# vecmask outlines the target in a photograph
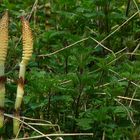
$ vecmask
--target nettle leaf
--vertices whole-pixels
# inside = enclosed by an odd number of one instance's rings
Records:
[[[50,39],[57,38],[55,37],[59,38],[62,38],[62,36],[67,36],[69,34],[67,32],[63,31],[55,31],[50,34]]]
[[[74,100],[72,98],[70,95],[57,95],[53,97],[52,101],[57,102],[59,101],[60,102],[63,104],[67,104],[67,105]]]
[[[139,138],[139,130],[135,130],[139,125],[140,112],[139,109],[140,103],[136,100],[132,101],[131,108],[129,106],[130,100],[119,99],[124,106],[122,106],[113,99],[119,96],[132,97],[135,93],[135,99],[140,99],[139,81],[140,77],[140,49],[139,45],[140,37],[140,21],[139,16],[132,15],[137,13],[136,7],[132,1],[129,5],[130,0],[57,0],[48,1],[42,0],[37,3],[32,0],[20,1],[22,0],[0,0],[0,14],[1,18],[4,10],[9,9],[10,16],[9,35],[9,48],[7,60],[5,67],[5,75],[7,79],[6,85],[5,113],[11,114],[13,111],[17,87],[19,69],[18,65],[21,59],[22,45],[20,40],[21,32],[21,24],[19,21],[19,16],[25,16],[30,22],[31,27],[33,31],[34,41],[34,54],[27,68],[25,79],[26,79],[24,99],[21,110],[21,115],[27,117],[37,119],[46,120],[52,123],[58,124],[62,132],[71,133],[74,129],[77,133],[94,131],[94,137],[86,136],[78,136],[77,139],[83,140],[96,139],[94,140],[104,139],[104,135],[106,140],[130,140]],[[5,128],[2,139],[10,139],[13,132],[12,123],[8,118],[8,123],[4,123]],[[47,132],[56,134],[59,129],[45,125],[35,125],[36,129],[45,134]],[[135,128],[131,123],[127,110],[131,113],[136,124]],[[38,134],[28,127],[29,136],[35,136]],[[22,128],[18,136],[22,138],[26,132]],[[96,42],[95,39],[112,51],[109,51]],[[44,29],[47,25],[51,28],[48,30]],[[65,139],[74,139],[70,136]],[[31,8],[34,7],[32,15]],[[139,5],[140,0],[137,1]],[[45,54],[49,54],[47,57]],[[35,123],[38,121],[32,121]]]
[[[117,23],[123,20],[126,20],[126,16],[119,12],[120,13],[117,13],[113,11],[110,15],[110,19],[117,22]]]
[[[111,117],[108,113],[108,108],[104,107],[98,110],[95,110],[95,113],[93,110],[94,116],[94,120],[99,121],[103,121],[112,119],[111,118]]]
[[[88,130],[92,128],[92,124],[93,122],[92,118],[84,118],[80,119],[76,119],[77,124],[80,128],[82,130]]]
[[[126,117],[127,116],[127,112],[124,107],[120,106],[118,106],[114,108],[114,114],[116,114],[118,116],[122,117]]]
[[[32,97],[28,95],[29,96],[25,96],[24,101],[25,104],[28,104],[30,101]]]

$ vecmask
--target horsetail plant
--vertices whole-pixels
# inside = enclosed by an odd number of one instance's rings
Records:
[[[23,99],[24,91],[24,85],[25,75],[26,67],[32,55],[33,49],[33,40],[32,33],[30,28],[29,23],[24,17],[21,18],[22,24],[22,35],[23,49],[22,60],[20,64],[19,77],[17,91],[16,99],[15,104],[15,111],[14,116],[18,118],[20,118],[20,114],[19,112],[21,104]],[[14,135],[17,135],[18,131],[19,131],[20,123],[17,119],[13,119],[13,131]]]
[[[7,54],[8,42],[8,12],[7,10],[1,19],[0,22],[0,130],[3,127],[4,123],[4,110],[5,94],[5,80],[6,82],[5,73],[5,63]]]

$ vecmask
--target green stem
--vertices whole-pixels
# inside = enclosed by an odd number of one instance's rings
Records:
[[[127,5],[126,12],[126,16],[128,16],[129,12],[130,4],[131,0],[128,0]]]
[[[0,64],[0,130],[3,126],[4,122],[4,109],[5,95],[5,84],[4,71],[4,63]]]
[[[20,112],[19,112],[23,98],[24,92],[24,80],[26,68],[26,65],[22,63],[20,65],[19,78],[17,90],[17,93],[15,105],[15,112],[14,116],[18,118],[20,118]],[[18,131],[19,131],[20,123],[17,119],[13,119],[13,131],[14,135],[17,135]]]

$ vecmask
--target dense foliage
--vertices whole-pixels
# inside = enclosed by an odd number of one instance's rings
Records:
[[[23,15],[29,19],[34,37],[34,54],[28,66],[26,76],[27,81],[25,87],[25,94],[21,110],[21,115],[26,117],[45,120],[59,125],[62,133],[93,133],[93,136],[86,136],[64,137],[65,140],[97,140],[101,139],[114,140],[137,140],[140,136],[140,120],[139,122],[140,113],[139,108],[140,102],[139,97],[140,87],[139,83],[140,75],[139,47],[140,31],[140,26],[139,1],[121,0],[51,0],[51,13],[48,12],[49,8],[47,0],[41,0],[37,1],[29,0],[1,0],[0,12],[1,16],[5,9],[9,9],[10,18],[9,37],[9,47],[6,65],[6,75],[8,79],[6,86],[7,91],[6,96],[6,113],[12,114],[15,100],[19,67],[18,65],[21,59],[22,48],[21,39],[21,25],[19,18]],[[30,136],[34,136],[38,134],[26,126],[20,130],[19,138],[26,133]],[[44,133],[61,133],[55,130],[48,126],[36,126],[37,129]],[[6,137],[11,137],[12,133],[12,124],[11,118],[7,118],[7,124],[5,127]]]

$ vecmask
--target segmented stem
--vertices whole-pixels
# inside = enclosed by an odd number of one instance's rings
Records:
[[[15,115],[14,113],[15,117],[21,118],[20,117],[20,116],[19,112],[23,98],[24,92],[24,83],[26,67],[32,55],[33,49],[33,41],[32,34],[29,24],[29,22],[22,17],[21,19],[22,23],[22,34],[23,40],[22,38],[23,42],[23,51],[22,60],[20,64],[19,78],[17,90],[17,93],[15,105]],[[13,122],[13,132],[15,136],[17,134],[19,129],[20,123],[18,120],[14,119]]]
[[[1,19],[0,22],[0,130],[3,126],[4,122],[4,110],[5,94],[5,79],[6,81],[5,75],[5,71],[4,73],[5,67],[5,62],[7,54],[8,42],[8,13],[7,10]]]

